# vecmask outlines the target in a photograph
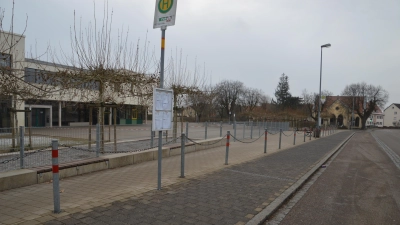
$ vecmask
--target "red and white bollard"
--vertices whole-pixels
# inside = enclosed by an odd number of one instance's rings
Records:
[[[228,165],[228,157],[229,153],[230,137],[230,131],[227,131],[226,146],[226,154],[225,161],[225,165]]]
[[[58,152],[58,140],[52,140],[52,164],[53,184],[53,188],[54,208],[54,213],[60,213],[60,200],[59,175],[59,171]]]

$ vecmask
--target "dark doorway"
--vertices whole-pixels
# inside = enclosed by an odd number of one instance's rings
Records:
[[[330,119],[330,123],[328,124],[332,125],[336,125],[336,119],[335,115],[332,115]]]
[[[32,127],[45,127],[45,109],[43,108],[32,108]]]
[[[360,123],[360,119],[358,116],[355,121],[355,127],[359,127]]]
[[[337,124],[338,126],[342,126],[343,124],[343,116],[341,115],[339,115],[337,119]]]

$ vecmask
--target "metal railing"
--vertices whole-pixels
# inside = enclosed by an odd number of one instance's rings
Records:
[[[130,152],[145,151],[158,146],[158,136],[152,136],[151,127],[147,125],[127,127],[128,126],[106,126],[74,127],[35,128],[37,127],[0,128],[0,172],[24,168],[30,168],[47,166],[51,165],[51,149],[50,144],[53,139],[57,139],[59,143],[59,159],[60,163],[66,163],[75,161],[95,158],[102,154],[110,154],[124,152]],[[260,138],[266,127],[269,131],[280,130],[288,130],[289,122],[260,122],[256,123],[251,122],[235,122],[232,124],[214,123],[184,123],[183,129],[178,125],[177,134],[182,130],[186,133],[185,142],[222,137],[226,135],[226,131],[234,129],[232,134],[235,138],[231,141]],[[181,134],[174,138],[171,131],[164,132],[163,141],[163,145],[178,144],[181,137]]]

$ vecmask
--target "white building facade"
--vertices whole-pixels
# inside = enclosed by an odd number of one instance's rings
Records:
[[[384,126],[387,127],[399,127],[400,125],[400,104],[398,103],[392,103],[391,105],[384,110]]]
[[[92,124],[96,124],[98,120],[98,106],[96,110],[91,104],[95,101],[86,96],[98,96],[98,90],[92,88],[87,88],[73,89],[61,92],[55,92],[50,95],[36,98],[28,98],[10,94],[6,91],[0,92],[0,128],[6,128],[15,126],[16,122],[12,117],[12,111],[16,110],[18,126],[46,127],[59,126],[89,125],[89,118],[92,118]],[[21,85],[36,86],[45,86],[47,81],[43,78],[43,74],[57,71],[60,68],[67,68],[68,66],[42,61],[35,59],[25,58],[25,36],[21,35],[4,32],[0,32],[0,43],[10,43],[10,40],[14,40],[16,44],[8,44],[12,47],[0,49],[0,66],[3,72],[2,77],[8,68],[19,77],[23,84]],[[115,96],[116,102],[119,104],[116,113],[116,118],[117,124],[142,124],[144,119],[146,108],[140,105],[138,97],[127,97],[120,100]],[[113,110],[106,105],[104,119],[105,124],[113,124]],[[19,90],[24,89],[19,86]]]

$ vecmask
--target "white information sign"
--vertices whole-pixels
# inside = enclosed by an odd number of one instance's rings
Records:
[[[173,101],[173,91],[171,90],[164,89],[158,88],[154,88],[153,93],[153,116],[152,131],[172,130],[172,122],[171,124],[173,113],[172,107]]]
[[[324,104],[326,100],[326,96],[321,96],[321,103]]]
[[[171,26],[175,25],[176,12],[177,6],[177,0],[156,0],[155,12],[154,19],[153,28],[160,28],[166,26]]]

